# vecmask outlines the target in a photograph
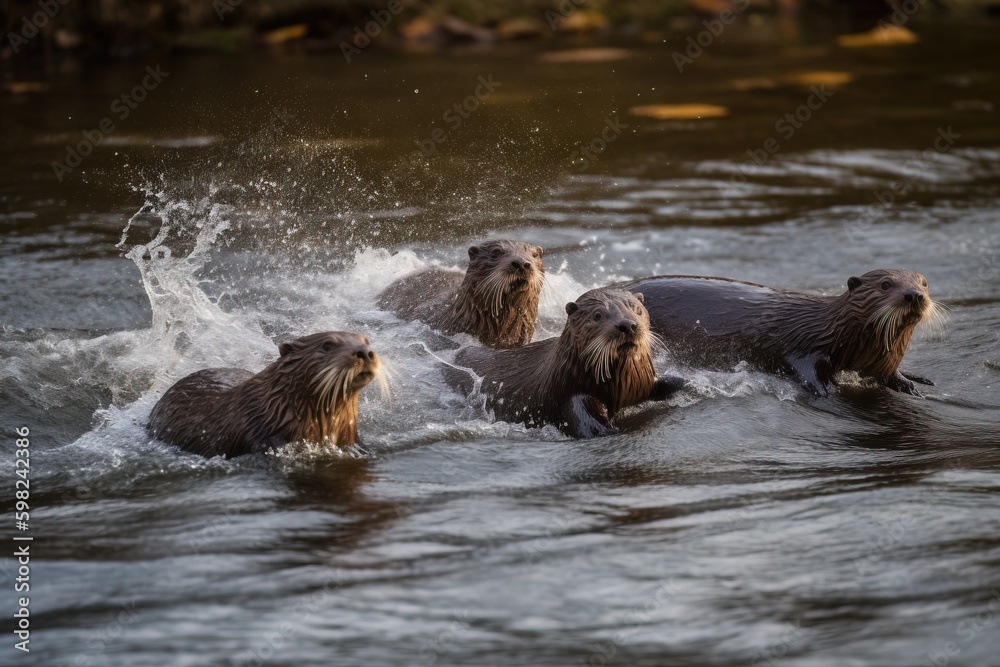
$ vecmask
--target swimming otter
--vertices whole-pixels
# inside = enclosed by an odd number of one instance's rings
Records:
[[[824,396],[838,371],[854,371],[890,389],[920,396],[913,383],[934,384],[925,378],[901,373],[898,368],[917,323],[941,321],[940,307],[929,297],[926,278],[916,272],[882,268],[848,280],[848,290],[839,296],[825,297],[773,289],[761,285],[720,278],[665,276],[642,279],[621,286],[645,295],[652,326],[672,353],[693,363],[727,371],[742,360],[765,372],[794,375],[809,390]]]
[[[615,289],[594,289],[566,305],[568,319],[561,335],[519,348],[497,351],[468,346],[456,356],[456,366],[468,367],[483,378],[480,391],[487,396],[487,406],[500,419],[536,426],[546,423],[554,424],[570,436],[581,438],[608,435],[618,432],[611,422],[620,409],[649,400],[664,400],[683,386],[684,380],[672,377],[656,378],[652,360],[653,339],[642,295]],[[468,393],[475,387],[468,371],[448,367],[445,374],[453,385]]]
[[[215,368],[198,371],[181,379],[166,391],[153,408],[147,429],[151,436],[205,457],[223,455],[227,458],[277,448],[294,441],[307,441],[345,446],[358,442],[357,432],[358,394],[380,372],[380,361],[364,336],[343,332],[325,332],[306,336],[279,345],[280,358],[256,374],[238,368]]]
[[[456,271],[430,269],[395,281],[378,296],[379,307],[390,309],[403,318],[421,320],[447,334],[466,333],[475,337],[484,345],[497,348],[517,347],[529,343],[535,328],[539,298],[544,278],[543,251],[540,247],[517,241],[493,240],[469,248],[469,267],[464,276]]]

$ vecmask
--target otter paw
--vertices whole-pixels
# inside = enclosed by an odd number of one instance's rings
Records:
[[[923,396],[920,391],[916,389],[914,383],[898,372],[896,375],[887,379],[883,384],[888,388],[901,393],[904,393],[919,397]]]
[[[603,403],[591,395],[577,394],[570,399],[565,411],[566,421],[565,431],[570,435],[577,438],[586,438],[601,437],[614,434],[618,432],[610,423],[606,408]]]
[[[903,377],[913,382],[925,385],[931,386],[935,386],[935,383],[931,380],[927,378],[920,376],[903,372],[899,372]]]
[[[687,380],[683,378],[675,376],[662,376],[656,380],[650,396],[650,400],[659,401],[666,400],[674,394],[684,388],[687,384]]]

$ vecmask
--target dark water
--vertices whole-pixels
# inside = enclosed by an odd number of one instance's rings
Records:
[[[921,44],[861,51],[838,48],[828,32],[770,24],[729,32],[679,75],[670,56],[688,33],[631,40],[626,59],[593,64],[549,64],[535,57],[553,44],[402,54],[366,51],[348,66],[339,54],[196,57],[104,64],[13,65],[17,79],[48,84],[48,91],[3,96],[0,276],[0,410],[5,458],[13,471],[15,426],[31,428],[31,655],[4,644],[4,664],[75,665],[866,665],[1000,665],[1000,225],[1000,127],[992,107],[1000,101],[1000,58],[993,24],[923,26]],[[373,297],[397,276],[434,264],[462,266],[467,245],[499,235],[544,245],[548,270],[539,338],[561,330],[564,303],[592,286],[657,273],[721,275],[805,291],[839,293],[849,277],[880,266],[919,270],[952,314],[944,334],[917,336],[904,367],[937,380],[922,399],[880,391],[851,378],[830,398],[809,397],[792,382],[749,372],[708,373],[658,362],[693,381],[679,399],[626,413],[616,437],[573,443],[555,431],[495,422],[443,383],[439,361],[418,344],[430,331],[378,310]],[[152,404],[173,381],[197,368],[236,365],[258,370],[274,357],[277,337],[331,329],[364,331],[390,366],[391,402],[367,389],[360,408],[366,451],[338,454],[297,447],[277,456],[205,461],[148,439],[142,429]],[[726,118],[662,121],[628,115],[632,105],[709,103],[729,107]],[[116,128],[59,183],[51,166],[105,118]],[[810,102],[810,87],[793,78],[807,72],[844,72],[797,128],[778,122]],[[122,120],[111,102],[142,81],[147,65],[170,73]],[[476,93],[482,76],[493,89],[460,123],[446,111]],[[2,567],[5,615],[13,611],[15,565],[8,545]],[[12,471],[3,504],[13,532]]]

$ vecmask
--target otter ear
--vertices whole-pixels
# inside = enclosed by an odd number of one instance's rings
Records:
[[[634,293],[633,295],[640,303],[644,303],[644,295],[641,293]]]
[[[848,287],[849,291],[852,291],[858,287],[863,283],[862,279],[858,277],[851,277],[848,281]]]
[[[279,344],[279,353],[281,357],[285,356],[294,349],[292,344],[288,342],[283,342]]]
[[[567,313],[567,315],[571,315],[578,310],[579,306],[574,302],[567,303],[565,308]]]
[[[468,252],[470,259],[475,258],[479,253],[481,249],[477,246],[471,246],[468,251]]]
[[[536,246],[536,248],[538,252],[538,257],[541,258],[544,256],[544,250],[541,246]]]

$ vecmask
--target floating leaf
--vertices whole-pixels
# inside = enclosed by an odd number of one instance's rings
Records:
[[[727,116],[729,112],[728,108],[722,106],[702,104],[661,104],[657,105],[646,105],[629,108],[629,113],[636,116],[652,118],[660,120],[685,120],[705,118],[714,118]]]
[[[308,33],[308,28],[306,24],[295,24],[267,32],[261,35],[261,41],[267,44],[279,44],[303,38]]]
[[[833,71],[815,71],[783,76],[783,80],[787,83],[804,86],[819,85],[837,86],[849,83],[855,79],[853,75],[847,72]]]
[[[581,63],[602,62],[620,60],[631,56],[631,51],[625,49],[611,48],[586,48],[580,49],[547,52],[538,56],[542,61],[550,63]]]
[[[837,38],[838,44],[843,47],[854,48],[860,48],[878,46],[891,46],[917,43],[920,39],[916,34],[904,27],[891,24],[886,24],[877,27],[865,33],[842,35]]]

